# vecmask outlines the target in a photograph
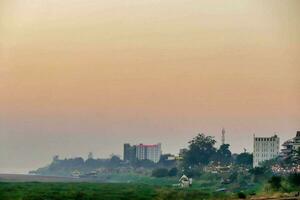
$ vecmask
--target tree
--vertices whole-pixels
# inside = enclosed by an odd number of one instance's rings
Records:
[[[252,166],[253,162],[253,155],[249,153],[245,152],[240,154],[239,154],[236,159],[236,163],[239,165]]]
[[[200,167],[195,167],[191,168],[187,168],[184,172],[185,175],[192,178],[198,178],[202,175]]]
[[[168,169],[164,168],[157,168],[159,169],[154,169],[152,172],[152,176],[160,178],[161,177],[167,177],[168,175]]]
[[[232,158],[232,154],[230,150],[229,149],[230,145],[228,144],[222,144],[219,149],[218,149],[215,157],[216,161],[220,162],[222,164],[229,164],[231,162]]]
[[[254,175],[258,176],[263,175],[267,172],[267,168],[265,167],[256,167],[252,169],[249,171],[249,172]]]
[[[258,182],[263,180],[272,176],[272,173],[270,169],[266,167],[256,167],[254,168],[249,170],[250,174],[254,175],[252,177],[254,182]]]
[[[206,136],[203,134],[199,134],[189,142],[189,148],[185,154],[184,157],[184,161],[186,165],[191,166],[207,165],[210,161],[212,157],[216,152],[216,150],[214,146],[216,142],[211,136]]]

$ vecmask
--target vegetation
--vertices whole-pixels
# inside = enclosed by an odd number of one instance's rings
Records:
[[[239,199],[246,199],[246,194],[242,192],[238,192],[238,194],[237,194]]]
[[[54,157],[52,162],[47,166],[31,172],[32,174],[52,176],[75,176],[86,177],[90,176],[99,177],[99,176],[116,173],[129,173],[146,174],[151,175],[154,169],[154,172],[153,176],[156,176],[157,171],[155,170],[159,168],[165,168],[169,170],[173,168],[174,169],[163,176],[177,176],[178,171],[183,172],[187,175],[193,177],[200,177],[204,167],[212,164],[224,166],[234,164],[251,168],[252,162],[252,155],[247,153],[238,154],[236,160],[233,159],[229,144],[224,144],[217,148],[215,146],[216,142],[213,137],[202,134],[199,134],[189,142],[189,147],[183,156],[183,160],[181,161],[167,159],[172,155],[168,154],[162,155],[159,162],[155,163],[149,160],[136,160],[129,162],[122,161],[119,157],[114,155],[108,159],[94,159],[91,153],[86,161],[82,157],[66,159],[61,159],[57,156]]]
[[[174,167],[170,169],[168,173],[168,176],[173,177],[177,176],[178,172],[178,169],[175,167]]]
[[[207,165],[211,160],[215,154],[216,153],[216,149],[214,146],[216,142],[211,136],[206,136],[203,134],[199,134],[189,142],[189,148],[187,152],[185,153],[184,158],[184,162],[186,166],[192,166]]]
[[[240,154],[239,154],[236,159],[236,164],[246,166],[252,166],[253,160],[253,155],[249,153],[245,152]]]
[[[223,187],[219,180],[218,175],[215,175],[206,173],[201,175],[201,179],[195,180],[195,182],[191,188],[181,188],[172,186],[172,183],[176,183],[176,178],[151,178],[147,177],[134,181],[134,183],[40,183],[36,182],[22,183],[0,183],[0,199],[11,200],[39,200],[43,199],[60,200],[105,200],[103,199],[118,200],[134,199],[139,200],[161,200],[176,199],[180,200],[203,199],[244,199],[249,196],[258,195],[276,194],[278,192],[286,193],[287,192],[300,191],[299,179],[300,175],[298,174],[294,174],[287,177],[280,177],[276,176],[272,177],[267,181],[253,185],[254,186],[249,185],[245,188],[241,185],[237,186],[237,181],[226,185],[227,190],[219,192],[215,189]]]
[[[282,181],[282,177],[278,176],[273,176],[269,181],[270,184],[272,189],[277,190],[278,190],[282,187],[281,183]]]
[[[84,183],[0,183],[0,199],[11,200],[38,200],[42,199],[63,200],[105,200],[109,199],[111,200],[124,199],[122,200],[131,199],[144,199],[142,200],[152,199],[157,195],[156,188],[152,186],[145,185],[123,184],[106,184]]]
[[[165,200],[174,199],[178,200],[205,199],[230,199],[236,195],[233,194],[217,193],[206,190],[201,190],[192,188],[188,189],[184,189],[171,187],[140,184],[109,184],[87,183],[0,183],[0,199],[11,200],[39,200],[43,199],[60,200],[128,200]]]
[[[89,180],[103,182],[102,184],[74,183],[58,184],[36,184],[32,183],[16,184],[0,184],[0,199],[18,199],[22,200],[41,199],[143,199],[218,199],[235,198],[244,199],[250,196],[259,194],[280,193],[290,193],[294,191],[300,191],[300,174],[274,174],[271,167],[279,163],[290,164],[285,161],[275,159],[264,162],[261,167],[252,168],[253,155],[246,152],[236,155],[232,155],[229,144],[223,144],[219,148],[215,147],[216,142],[213,137],[199,134],[189,142],[188,148],[183,155],[183,160],[168,159],[173,155],[168,154],[162,155],[158,164],[148,160],[136,160],[129,162],[122,161],[118,156],[113,156],[109,159],[93,159],[91,154],[87,160],[80,158],[65,159],[61,160],[57,155],[51,164],[34,172],[35,174],[62,176],[73,176],[79,174],[83,177]],[[192,187],[183,189],[179,188],[178,181],[183,174],[193,179]],[[11,191],[11,193],[2,191]]]
[[[291,185],[297,187],[295,186],[300,186],[300,174],[298,173],[293,173],[295,174],[291,174],[288,176],[288,180]]]
[[[153,170],[152,172],[152,176],[155,177],[159,178],[164,177],[176,177],[178,173],[178,170],[175,166],[173,169],[172,167],[169,171],[167,168],[158,168]]]
[[[219,149],[218,149],[216,153],[215,160],[216,161],[221,164],[226,165],[227,163],[227,165],[231,163],[232,161],[232,154],[230,150],[229,149],[230,145],[228,144],[222,144]]]
[[[84,159],[80,157],[76,158],[64,159],[59,159],[59,157],[55,155],[51,164],[45,167],[39,169],[35,171],[31,171],[30,173],[38,174],[43,175],[66,176],[71,176],[72,172],[76,170],[80,171],[82,174],[87,173],[95,169],[102,168],[114,168],[122,166],[121,164],[121,160],[118,156],[113,156],[109,159],[96,159],[90,158],[85,161]]]
[[[152,172],[152,176],[160,178],[161,177],[167,177],[169,172],[168,169],[164,168],[157,168],[159,169],[154,169]]]

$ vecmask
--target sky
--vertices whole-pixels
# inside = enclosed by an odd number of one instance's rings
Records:
[[[295,136],[300,127],[300,0],[217,0],[108,0],[66,0],[0,0],[0,173],[24,173],[50,163],[52,156],[58,154],[61,158],[80,156],[87,157],[88,152],[93,152],[95,157],[108,157],[112,154],[122,155],[123,143],[128,142],[133,144],[142,143],[148,144],[161,142],[163,153],[178,153],[198,133],[215,136],[216,141],[220,142],[222,126],[226,129],[226,142],[230,144],[232,152],[252,151],[253,135],[262,136],[270,136],[277,132],[282,142]]]

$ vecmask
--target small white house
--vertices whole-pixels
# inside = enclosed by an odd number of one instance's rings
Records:
[[[192,184],[192,178],[189,178],[185,175],[181,175],[183,176],[179,179],[179,183],[180,187],[185,188],[190,187]]]

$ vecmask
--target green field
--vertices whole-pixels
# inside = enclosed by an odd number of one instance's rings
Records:
[[[161,186],[145,184],[107,183],[39,183],[0,183],[0,199],[3,200],[123,200],[127,199],[130,200],[135,199],[139,200],[157,199],[155,200],[171,199],[175,200],[184,199],[188,200],[195,199],[226,199],[232,197],[231,195],[212,193],[199,189],[193,188],[187,189],[175,188],[171,186]]]
[[[250,178],[248,182],[242,179],[242,181],[237,181],[227,184],[222,184],[216,175],[205,174],[200,177],[202,178],[194,179],[192,187],[188,188],[181,188],[175,185],[178,183],[178,177],[171,177],[157,178],[146,176],[140,176],[129,174],[111,174],[104,178],[109,178],[107,182],[99,182],[103,179],[73,179],[61,177],[49,177],[21,175],[0,175],[0,200],[127,200],[175,200],[228,199],[238,199],[238,197],[248,198],[273,197],[290,197],[294,196],[296,192],[300,191],[299,186],[299,175],[295,175],[291,177],[272,177],[272,179],[265,179],[262,177],[256,182],[251,183]],[[226,191],[219,190],[226,187]],[[298,197],[292,199],[300,199]],[[280,179],[280,182],[275,181]]]

